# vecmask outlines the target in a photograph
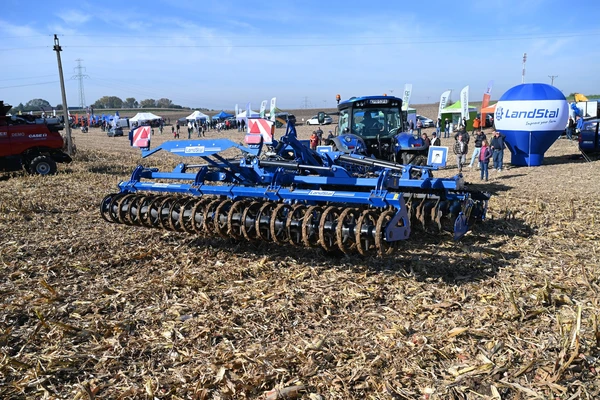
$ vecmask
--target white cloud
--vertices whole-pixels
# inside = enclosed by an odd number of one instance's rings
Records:
[[[538,40],[533,43],[533,50],[543,56],[553,56],[559,54],[564,54],[571,58],[571,55],[568,51],[564,51],[575,41],[571,38],[559,38],[555,39],[548,39]]]
[[[56,14],[59,18],[63,20],[65,23],[73,25],[80,25],[89,21],[91,17],[89,14],[78,11],[71,9],[63,10]]]

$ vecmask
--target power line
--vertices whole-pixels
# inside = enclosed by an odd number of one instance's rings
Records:
[[[49,81],[47,82],[42,82],[30,84],[18,85],[12,86],[0,87],[0,89],[16,88],[21,87],[34,86],[47,84],[56,83],[59,81]]]
[[[87,34],[78,34],[74,35],[62,35],[66,37],[82,37],[105,38],[128,38],[133,39],[137,38],[150,39],[234,39],[239,39],[241,36],[174,36],[134,35],[109,35]],[[509,38],[513,37],[520,38],[527,37],[532,38],[557,37],[563,37],[563,35],[572,36],[581,36],[600,35],[600,31],[595,30],[584,32],[583,31],[563,33],[548,33],[543,36],[529,35],[510,35],[502,34],[501,38]],[[395,36],[353,36],[354,39],[393,39],[398,38]],[[404,36],[405,39],[411,39],[411,44],[413,39],[424,39],[439,38],[439,36]],[[299,36],[290,35],[286,36],[277,36],[278,39],[306,39],[306,36]],[[478,34],[478,38],[495,38],[498,34]],[[348,35],[327,35],[326,38],[340,38],[347,39]],[[251,39],[256,38],[263,38],[263,35],[245,35],[242,37]],[[466,36],[454,35],[444,35],[444,38],[463,38]],[[322,38],[317,37],[316,40],[321,40]]]
[[[542,39],[567,38],[582,36],[579,34],[565,34],[563,35],[529,36],[511,37],[482,38],[447,40],[418,40],[387,42],[365,42],[321,43],[304,43],[296,44],[292,43],[272,44],[208,44],[186,45],[168,44],[162,45],[154,43],[150,44],[122,45],[69,45],[70,48],[147,48],[151,47],[154,48],[255,48],[310,47],[343,47],[366,46],[387,46],[413,44],[436,44],[488,42]],[[600,35],[600,33],[594,33],[587,36]]]
[[[50,74],[48,75],[44,75],[32,77],[13,78],[4,79],[0,79],[0,81],[10,81],[17,80],[34,79],[47,77],[51,77],[55,76],[54,74]]]
[[[23,47],[9,48],[1,48],[0,51],[8,51],[21,50],[38,49],[45,48],[49,48],[49,46],[21,46]]]
[[[151,35],[110,35],[88,34],[59,34],[58,37],[81,37],[104,38],[133,38],[156,39],[235,39],[241,36],[216,36],[212,35],[208,36],[173,36]],[[529,35],[527,37],[536,38],[543,38],[549,35],[555,36],[556,35],[581,36],[600,35],[600,30],[592,30],[588,31],[568,32],[549,32],[543,36]],[[0,36],[0,40],[7,39],[19,39],[48,37],[54,35],[46,35],[40,34],[38,35],[28,35]],[[354,38],[375,39],[380,39],[395,38],[395,36],[354,36]],[[278,35],[277,38],[282,39],[305,39],[306,35],[290,35],[284,36]],[[437,38],[438,36],[403,36],[407,39],[416,39]],[[478,37],[482,38],[491,37],[496,37],[498,34],[493,33],[483,34],[478,33]],[[342,38],[347,39],[348,35],[325,35],[329,38]],[[260,38],[264,35],[250,35],[244,34],[243,38]],[[466,36],[454,35],[444,35],[444,38],[459,38]],[[514,35],[501,34],[503,38],[509,38]],[[521,37],[526,36],[517,34],[516,37]],[[323,39],[317,37],[318,40]]]
[[[421,39],[416,38],[399,41],[381,42],[366,42],[301,43],[261,44],[224,44],[180,45],[170,43],[163,45],[154,43],[148,44],[126,45],[76,45],[64,46],[71,48],[146,48],[150,47],[157,48],[270,48],[293,47],[338,47],[342,46],[346,47],[361,46],[382,46],[416,44],[443,44],[447,43],[492,42],[522,40],[547,39],[600,36],[600,32],[586,32],[538,35],[498,36],[480,36],[477,38],[469,38],[456,36],[457,39],[451,39],[452,37],[439,38],[433,37],[425,37]],[[172,40],[179,38],[175,36],[113,36],[91,35],[78,35],[81,36],[87,36],[95,38],[109,38],[113,37],[128,38],[132,39],[141,38],[167,39]],[[2,48],[0,51],[24,50],[26,49],[45,48],[48,46],[24,46],[15,48]],[[183,39],[223,39],[228,38],[239,39],[239,37],[191,37],[179,37]],[[355,37],[353,39],[381,39],[386,37]],[[67,36],[79,36],[77,35],[64,35]]]

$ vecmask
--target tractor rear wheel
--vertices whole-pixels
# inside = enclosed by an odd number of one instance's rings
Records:
[[[47,156],[38,156],[33,159],[29,164],[27,169],[30,174],[36,175],[51,175],[57,173],[57,165],[55,161],[51,157]]]

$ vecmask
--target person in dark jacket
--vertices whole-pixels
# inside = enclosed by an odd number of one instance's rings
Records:
[[[456,155],[457,164],[459,172],[462,172],[462,167],[465,162],[466,164],[466,155],[468,152],[468,145],[463,139],[462,133],[459,133],[456,141],[454,147],[454,152]]]
[[[479,159],[479,155],[481,150],[482,142],[487,139],[485,133],[484,135],[483,131],[479,130],[476,134],[475,138],[474,139],[474,149],[469,166],[469,168],[472,168],[473,166],[474,161]]]
[[[485,181],[488,181],[488,171],[489,161],[492,155],[492,153],[489,147],[487,140],[483,138],[482,144],[478,158],[479,160],[481,175],[481,179],[482,181],[485,177]]]
[[[455,140],[458,140],[458,136],[461,135],[462,135],[463,141],[468,144],[470,140],[470,136],[466,130],[461,130],[454,135]]]
[[[505,135],[502,135],[499,131],[494,131],[494,135],[490,143],[490,146],[492,150],[493,168],[500,172],[502,171],[503,165],[503,156],[505,145]]]
[[[572,116],[570,116],[568,121],[568,125],[566,131],[566,135],[567,139],[571,140],[573,136],[573,133],[575,129],[576,125],[574,120]]]
[[[423,132],[421,135],[421,137],[422,141],[423,139],[424,147],[428,147],[431,146],[431,142],[426,133],[427,132]]]
[[[450,136],[450,123],[448,119],[449,118],[445,118],[444,125],[444,138],[449,138]]]
[[[441,144],[441,140],[436,132],[434,132],[432,133],[431,146],[440,146]]]

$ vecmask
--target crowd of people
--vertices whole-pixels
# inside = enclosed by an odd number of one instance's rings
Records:
[[[311,150],[316,150],[318,146],[328,142],[328,141],[334,137],[334,133],[330,130],[326,139],[323,139],[323,135],[324,133],[320,127],[316,129],[318,130],[313,131],[311,136],[309,140]]]
[[[480,170],[480,174],[481,180],[488,181],[489,177],[489,166],[490,160],[492,161],[493,171],[502,172],[504,168],[503,158],[506,145],[505,136],[494,129],[492,134],[492,138],[489,141],[483,130],[483,124],[478,116],[473,121],[471,133],[470,135],[467,129],[467,121],[465,117],[459,123],[457,132],[454,135],[454,142],[451,147],[456,157],[458,171],[462,172],[464,167],[467,166],[467,157],[469,153],[469,145],[471,137],[473,137],[473,149],[468,167],[471,171],[474,166]],[[448,139],[451,137],[451,123],[447,118],[443,121],[439,117],[435,126],[435,131],[431,133],[431,139],[426,132],[422,132],[417,121],[417,132],[423,141],[425,146],[442,146],[441,138]]]
[[[475,162],[477,162],[479,167],[481,180],[489,181],[489,161],[493,160],[493,171],[502,172],[504,166],[503,163],[504,150],[506,147],[505,136],[496,130],[493,130],[493,136],[489,142],[480,123],[478,116],[473,122],[473,126],[472,135],[474,136],[473,149],[469,165],[469,169],[473,168]],[[462,172],[463,168],[466,164],[466,160],[469,149],[470,136],[466,128],[467,126],[465,117],[460,124],[459,131],[454,135],[455,142],[453,148],[455,154],[459,172]]]

